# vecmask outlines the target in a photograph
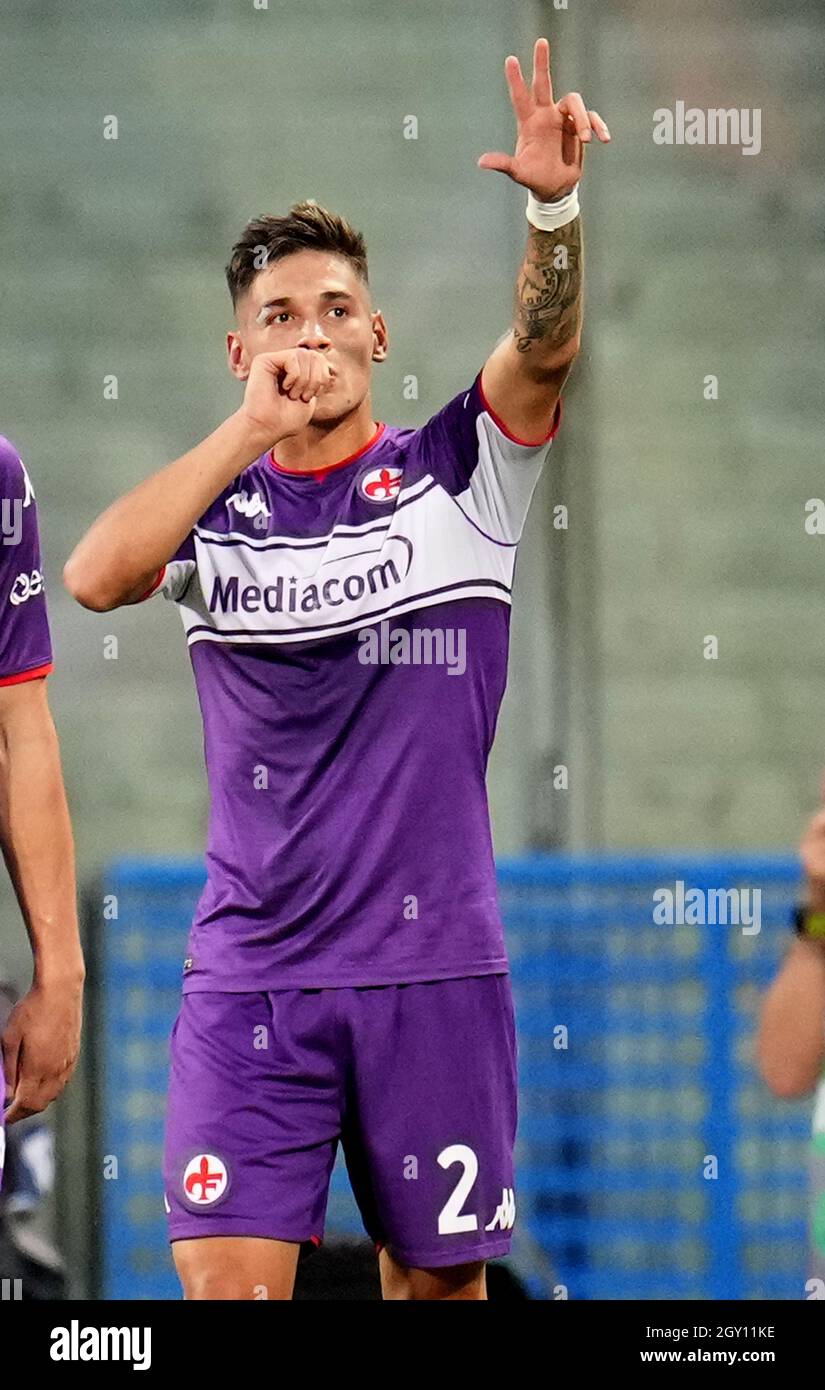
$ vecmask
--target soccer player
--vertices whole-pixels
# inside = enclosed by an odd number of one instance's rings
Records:
[[[58,743],[48,704],[45,678],[53,668],[34,491],[18,452],[8,439],[0,437],[0,784],[0,842],[33,952],[33,981],[28,993],[11,1010],[0,1037],[3,1064],[6,1126],[44,1110],[62,1090],[75,1067],[79,1048],[85,970],[78,931],[73,841],[61,771]],[[5,1149],[5,1132],[0,1121],[0,1183]]]
[[[513,1170],[517,1086],[514,1017],[491,845],[485,772],[506,677],[509,607],[516,551],[530,499],[559,420],[559,393],[579,346],[581,254],[577,191],[585,142],[610,135],[577,93],[553,100],[546,40],[537,41],[531,88],[511,56],[505,68],[519,129],[515,155],[485,154],[478,162],[527,187],[530,226],[512,328],[471,383],[418,430],[373,421],[370,369],[388,357],[388,325],[371,303],[364,241],[346,222],[311,201],[247,225],[226,268],[236,321],[227,338],[229,368],[246,386],[241,406],[198,446],[117,501],[95,522],[66,565],[66,586],[84,606],[102,611],[161,592],[181,609],[202,710],[211,802],[205,885],[183,963],[183,1000],[172,1034],[164,1170],[170,1241],[186,1298],[291,1298],[300,1247],[321,1242],[330,1175],[340,1138],[366,1230],[377,1245],[384,1298],[484,1299],[486,1259],[508,1252],[515,1213]]]

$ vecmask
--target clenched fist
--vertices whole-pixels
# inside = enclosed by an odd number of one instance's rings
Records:
[[[322,353],[314,349],[300,347],[256,355],[252,361],[243,401],[238,413],[253,434],[266,438],[265,448],[273,447],[282,439],[299,434],[313,418],[319,396],[331,388],[334,376]]]

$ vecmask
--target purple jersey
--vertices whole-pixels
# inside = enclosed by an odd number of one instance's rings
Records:
[[[191,927],[183,990],[241,991],[407,983],[506,971],[484,776],[506,678],[511,584],[525,516],[557,422],[541,444],[517,442],[497,421],[483,397],[480,376],[418,430],[380,425],[357,454],[315,473],[289,471],[268,453],[249,466],[211,505],[159,578],[157,590],[178,603],[188,638],[202,714],[211,805],[207,852],[208,880]]]
[[[0,436],[0,624],[0,685],[7,685],[47,675],[53,666],[45,597],[35,498],[28,475],[18,453],[8,439]]]

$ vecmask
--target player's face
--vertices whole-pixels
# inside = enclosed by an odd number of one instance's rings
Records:
[[[379,311],[371,311],[369,291],[346,259],[331,253],[308,250],[295,252],[260,272],[237,307],[238,331],[228,337],[231,370],[242,380],[246,379],[252,359],[260,353],[301,346],[318,350],[324,355],[334,375],[332,388],[319,397],[313,420],[332,420],[358,407],[370,390],[371,362],[384,360],[387,342],[386,326]]]

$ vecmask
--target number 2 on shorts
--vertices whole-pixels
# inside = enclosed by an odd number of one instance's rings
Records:
[[[478,1229],[477,1215],[470,1213],[461,1214],[461,1209],[476,1179],[478,1172],[478,1160],[474,1151],[468,1145],[457,1143],[442,1150],[437,1159],[439,1165],[446,1169],[456,1162],[463,1164],[464,1170],[451,1195],[439,1214],[438,1223],[439,1234],[450,1234]]]

